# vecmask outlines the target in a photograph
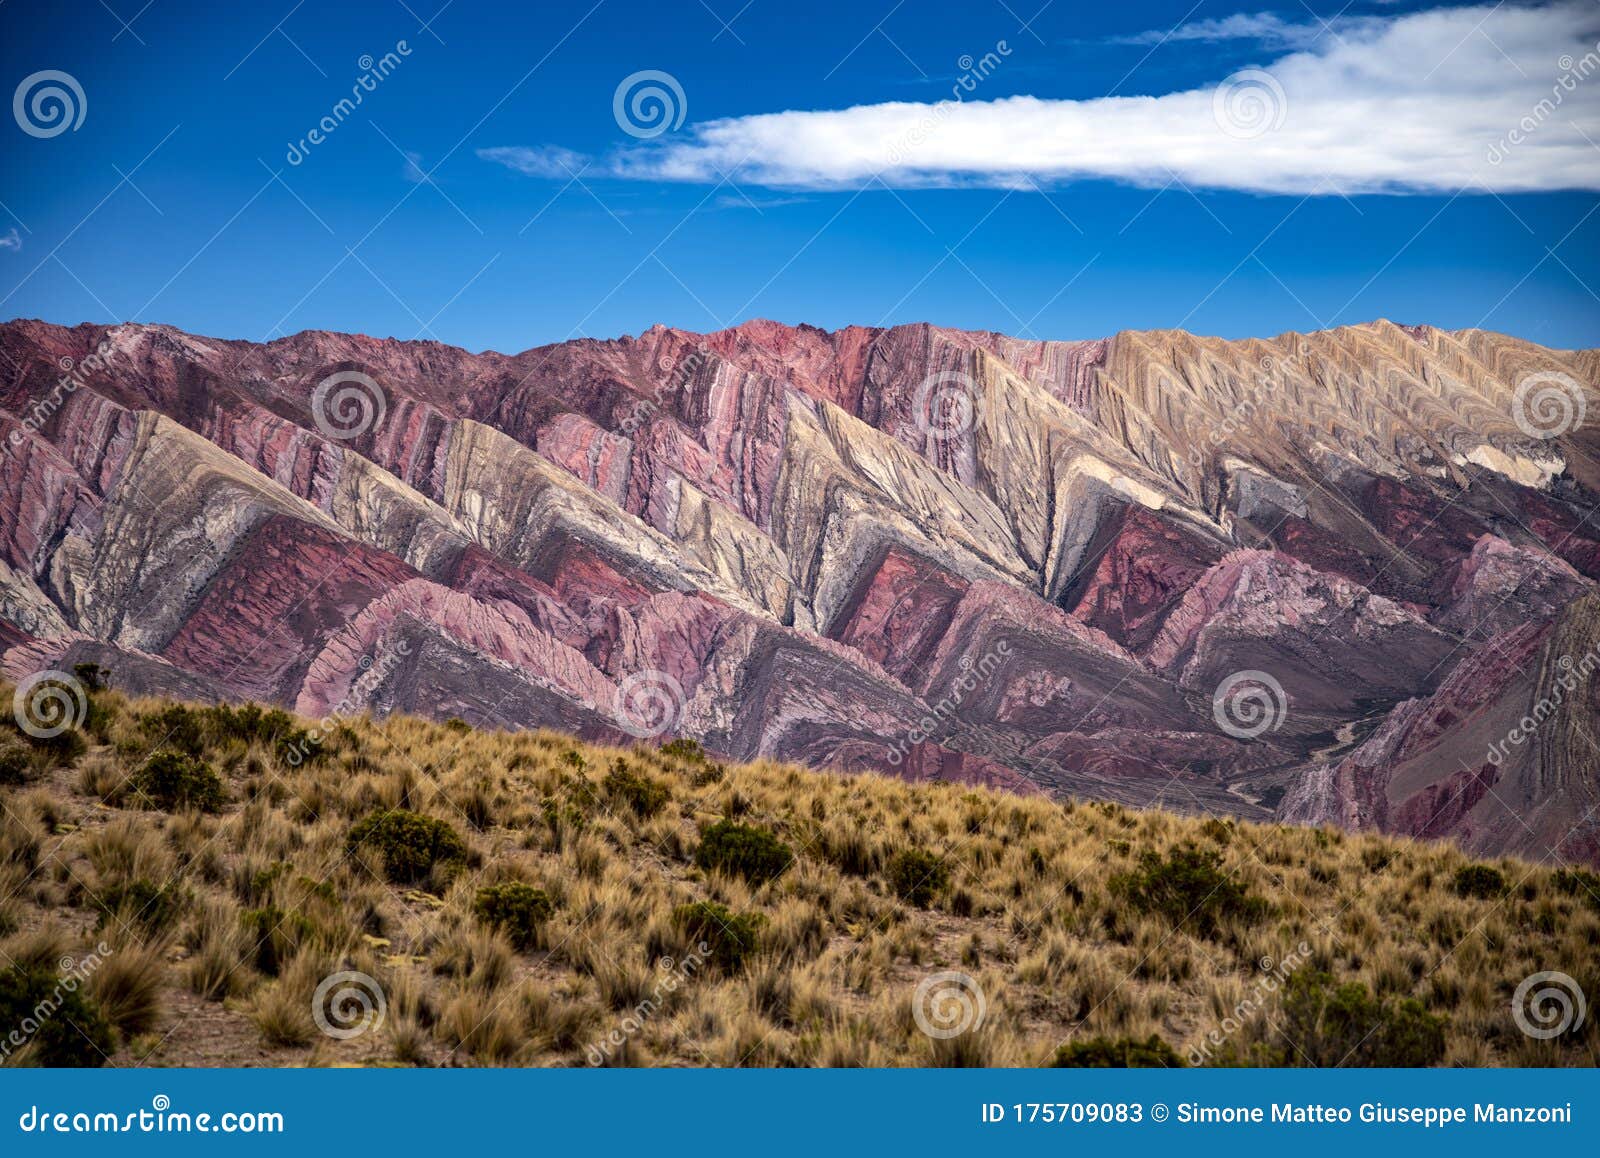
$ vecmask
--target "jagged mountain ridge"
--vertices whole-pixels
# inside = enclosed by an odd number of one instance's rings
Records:
[[[1490,747],[1548,694],[1551,679],[1599,643],[1600,487],[1596,351],[1553,351],[1503,335],[1378,324],[1234,342],[1160,330],[1078,342],[1039,342],[924,325],[828,332],[761,321],[704,336],[657,327],[633,339],[572,341],[511,356],[313,331],[265,344],[198,338],[164,326],[62,327],[21,320],[0,327],[5,508],[0,514],[0,663],[11,677],[98,656],[129,686],[181,695],[269,699],[309,715],[401,709],[495,726],[553,725],[606,741],[667,728],[721,751],[1201,810],[1385,828],[1547,859],[1600,857],[1596,682],[1587,670],[1528,742]],[[1225,727],[1213,697],[1238,672],[1266,672],[1282,688],[1265,729]]]

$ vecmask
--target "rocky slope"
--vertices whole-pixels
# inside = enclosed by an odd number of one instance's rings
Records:
[[[314,331],[262,345],[194,337],[164,326],[62,327],[20,320],[0,327],[0,669],[12,679],[93,659],[133,691],[280,702],[312,717],[403,710],[503,727],[552,725],[601,741],[684,733],[735,759],[760,756],[1146,804],[1457,838],[1477,850],[1540,858],[1600,860],[1600,395],[1600,351],[1554,351],[1498,334],[1378,324],[1234,342],[1157,331],[1079,342],[1035,342],[926,326],[828,331],[760,322],[705,336],[656,327],[635,339],[573,341],[512,356]]]

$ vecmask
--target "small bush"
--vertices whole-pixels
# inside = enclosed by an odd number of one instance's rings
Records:
[[[704,945],[710,960],[728,972],[737,971],[758,946],[764,919],[760,914],[736,914],[725,906],[714,902],[700,901],[679,906],[673,913],[674,923],[693,941]]]
[[[1504,876],[1499,870],[1487,865],[1476,864],[1463,867],[1456,872],[1453,882],[1455,892],[1461,897],[1483,899],[1496,899],[1504,895],[1507,887]]]
[[[1163,916],[1176,927],[1186,927],[1197,936],[1214,938],[1225,919],[1253,923],[1266,915],[1265,904],[1223,873],[1220,854],[1186,845],[1171,850],[1165,860],[1152,850],[1141,854],[1136,871],[1111,877],[1111,891],[1126,898],[1135,909]]]
[[[112,672],[108,669],[92,662],[82,662],[73,664],[73,674],[90,693],[102,691],[109,687]]]
[[[1176,1052],[1158,1035],[1154,1034],[1144,1041],[1128,1037],[1111,1038],[1103,1036],[1071,1042],[1058,1048],[1051,1064],[1054,1068],[1180,1068],[1185,1064]]]
[[[286,912],[278,907],[270,905],[261,909],[243,911],[240,915],[241,924],[253,946],[255,967],[266,976],[273,977],[279,976],[286,965],[312,933],[312,927],[308,919],[299,913]]]
[[[457,734],[470,734],[473,730],[472,724],[459,717],[452,716],[444,721],[443,727]]]
[[[99,912],[98,929],[110,924],[136,926],[148,933],[159,932],[171,926],[181,910],[183,898],[177,885],[158,886],[147,878],[140,878],[118,882],[103,889],[93,900]]]
[[[507,882],[478,889],[472,910],[480,921],[504,932],[515,947],[524,951],[537,947],[541,928],[553,914],[554,906],[544,890],[519,882]]]
[[[237,707],[227,704],[216,704],[204,710],[202,725],[207,738],[216,744],[232,741],[261,745],[295,764],[320,759],[326,755],[325,749],[313,740],[309,731],[300,728],[286,711],[276,708],[265,708],[253,702]]]
[[[448,823],[401,809],[382,813],[373,813],[352,827],[347,839],[347,850],[353,854],[363,847],[381,856],[386,879],[395,884],[417,884],[423,882],[437,865],[452,865],[465,861],[467,850],[462,839]]]
[[[1445,1017],[1429,1014],[1419,1001],[1409,998],[1380,1000],[1372,996],[1364,984],[1354,981],[1336,987],[1330,973],[1301,969],[1291,975],[1285,988],[1281,1032],[1285,1045],[1275,1064],[1292,1066],[1423,1067],[1437,1064],[1445,1053]]]
[[[616,760],[602,783],[602,790],[608,799],[618,806],[627,808],[641,819],[648,819],[658,814],[670,798],[670,791],[666,785],[637,773],[621,760]]]
[[[207,812],[217,812],[226,802],[227,796],[223,781],[208,763],[191,755],[169,750],[157,752],[141,765],[130,779],[136,791],[157,809],[170,812],[185,807]]]
[[[34,774],[33,752],[29,745],[10,735],[0,733],[0,785],[21,785],[32,779]]]
[[[791,848],[769,830],[761,827],[724,820],[712,825],[704,831],[695,855],[696,864],[704,870],[714,870],[742,877],[754,885],[760,885],[782,874],[794,860]]]
[[[662,756],[690,764],[708,764],[708,756],[700,743],[690,737],[673,739],[661,745],[659,750]]]
[[[157,711],[141,715],[138,722],[138,727],[148,746],[174,751],[195,757],[201,757],[205,751],[205,715],[203,709],[192,709],[180,704],[170,704]]]
[[[1585,869],[1558,869],[1551,877],[1552,885],[1566,895],[1579,897],[1587,901],[1592,908],[1600,909],[1600,875]]]
[[[0,969],[0,1025],[16,1029],[35,1026],[26,1048],[27,1060],[46,1067],[100,1067],[115,1047],[111,1027],[97,1006],[90,1001],[75,983],[69,991],[65,980],[44,967]]]
[[[949,879],[948,867],[939,856],[925,850],[913,848],[904,850],[894,855],[886,865],[885,874],[888,885],[895,895],[913,906],[925,908],[947,887]]]

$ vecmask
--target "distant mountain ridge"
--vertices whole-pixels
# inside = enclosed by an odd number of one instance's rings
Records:
[[[704,336],[658,327],[631,339],[571,341],[511,356],[313,331],[265,344],[204,339],[163,326],[64,327],[22,320],[0,326],[0,669],[11,679],[96,658],[134,691],[281,702],[308,716],[402,710],[502,727],[554,726],[600,740],[690,734],[718,752],[1172,807],[1453,838],[1479,852],[1600,861],[1600,351],[1557,351],[1498,334],[1381,323],[1234,342],[1160,330],[1078,342],[1042,342],[921,325],[828,331],[759,321]]]

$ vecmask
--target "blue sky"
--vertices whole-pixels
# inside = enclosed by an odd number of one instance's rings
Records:
[[[1524,9],[1337,0],[1244,7],[1215,0],[1109,5],[1030,0],[634,3],[624,0],[498,4],[435,0],[229,5],[163,0],[10,0],[0,8],[0,53],[8,92],[46,69],[69,74],[83,94],[82,123],[47,137],[24,131],[16,110],[0,127],[0,317],[171,323],[196,333],[259,340],[316,327],[512,351],[571,337],[636,333],[656,322],[705,331],[760,316],[830,327],[924,321],[1048,338],[1093,338],[1127,328],[1177,327],[1231,337],[1374,319],[1494,328],[1557,346],[1600,345],[1600,79],[1581,64],[1597,6]],[[668,74],[672,123],[659,136],[615,113],[618,84],[644,71]],[[307,136],[372,69],[387,71],[317,144]],[[1221,106],[1214,97],[1242,71],[1266,105]],[[1538,113],[1514,146],[1503,135],[1577,70],[1557,109]]]

